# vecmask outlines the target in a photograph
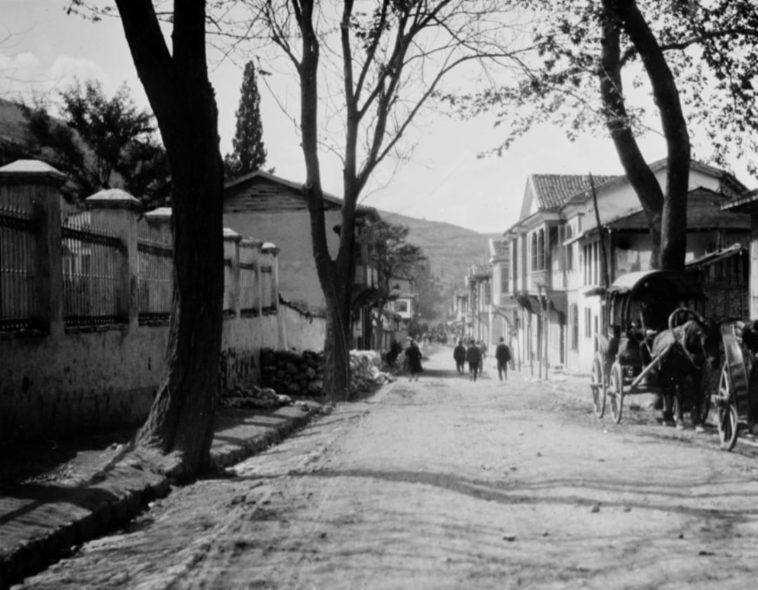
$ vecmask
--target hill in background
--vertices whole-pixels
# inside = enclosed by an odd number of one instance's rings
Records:
[[[378,211],[383,219],[391,223],[407,226],[409,230],[407,241],[422,248],[431,263],[431,271],[445,287],[463,287],[465,275],[472,264],[483,264],[488,262],[488,239],[499,238],[501,234],[486,234],[444,222],[431,221],[383,211]]]

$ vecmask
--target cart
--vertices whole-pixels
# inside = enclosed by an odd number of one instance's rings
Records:
[[[659,361],[677,344],[673,341],[662,350],[654,354],[652,347],[655,337],[659,332],[684,323],[687,319],[700,318],[698,310],[702,309],[705,299],[702,289],[693,277],[682,272],[658,270],[629,273],[621,276],[605,291],[603,331],[595,335],[596,351],[593,360],[590,385],[594,410],[598,418],[603,418],[607,403],[615,424],[622,419],[624,398],[629,395],[643,393],[667,393],[658,381]],[[698,411],[707,413],[708,403],[704,403]]]
[[[749,422],[750,414],[750,393],[757,384],[750,382],[755,380],[752,369],[753,356],[742,343],[741,333],[743,326],[742,322],[729,322],[722,325],[722,340],[724,347],[724,360],[719,379],[718,390],[712,397],[712,402],[715,409],[715,418],[719,436],[721,448],[730,452],[735,446],[741,426]]]

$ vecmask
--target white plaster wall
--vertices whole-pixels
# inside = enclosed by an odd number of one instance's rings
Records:
[[[168,337],[168,326],[147,326],[67,334],[57,338],[46,336],[35,337],[4,335],[0,340],[0,441],[63,437],[89,430],[140,424],[146,417],[165,367],[165,354]],[[284,348],[283,335],[287,335],[287,347],[322,351],[325,335],[325,319],[318,317],[309,318],[282,304],[279,314],[247,318],[225,319],[222,330],[221,387],[246,386],[259,383],[259,355],[262,348]]]

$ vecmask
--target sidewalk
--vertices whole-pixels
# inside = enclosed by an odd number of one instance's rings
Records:
[[[165,496],[170,492],[170,482],[164,475],[143,470],[133,464],[116,461],[120,450],[118,437],[103,450],[103,435],[98,440],[86,441],[70,453],[63,463],[51,467],[44,447],[18,450],[19,460],[45,466],[44,472],[0,488],[0,588],[4,588],[43,567],[47,563],[79,544],[102,535],[139,513],[155,498]],[[285,406],[271,411],[230,409],[220,409],[217,414],[216,432],[211,451],[211,461],[217,467],[228,466],[268,447],[324,411],[321,405],[307,401],[307,407]]]

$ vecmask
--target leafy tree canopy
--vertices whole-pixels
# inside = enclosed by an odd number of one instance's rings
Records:
[[[35,156],[45,160],[69,176],[66,191],[75,201],[79,201],[104,188],[122,188],[151,207],[167,202],[170,192],[170,173],[165,151],[155,137],[155,127],[152,115],[135,105],[126,86],[122,86],[111,98],[106,97],[99,82],[88,81],[83,84],[79,83],[60,92],[60,117],[55,119],[42,99],[30,105],[21,104],[32,139]]]
[[[751,0],[637,0],[637,4],[673,72],[688,124],[692,129],[704,129],[704,145],[695,155],[724,166],[728,158],[755,154],[758,123],[754,84],[758,71],[758,5]],[[602,62],[603,22],[615,1],[575,0],[520,0],[516,3],[532,17],[526,33],[533,41],[531,52],[523,55],[521,74],[514,83],[494,86],[478,92],[444,97],[465,117],[493,109],[498,115],[498,122],[506,131],[504,142],[495,151],[500,152],[534,125],[547,122],[560,124],[570,140],[583,133],[605,133],[610,107],[602,101],[599,87],[603,77],[609,75]],[[619,66],[623,76],[623,86],[618,88],[626,104],[626,113],[610,112],[637,135],[659,130],[648,112],[654,104],[649,99],[648,81],[642,68],[638,49],[622,26],[620,42]]]
[[[369,257],[377,271],[380,288],[383,292],[385,299],[390,296],[393,280],[413,280],[416,271],[422,263],[426,260],[420,247],[407,242],[409,227],[390,223],[382,220],[371,226],[370,230],[371,240],[369,247]]]

